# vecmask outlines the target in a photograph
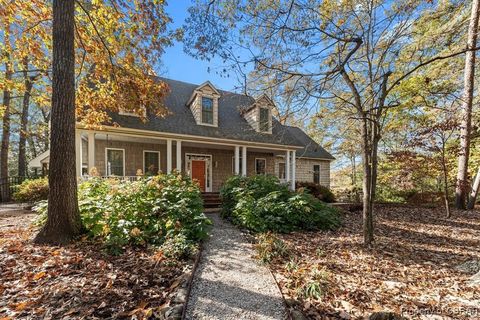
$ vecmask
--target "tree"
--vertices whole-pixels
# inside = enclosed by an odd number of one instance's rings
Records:
[[[243,70],[253,68],[256,74],[276,80],[271,86],[281,86],[286,80],[295,83],[293,90],[303,94],[303,100],[313,104],[329,100],[332,108],[341,108],[347,112],[349,117],[356,120],[361,133],[363,180],[363,226],[364,244],[371,245],[374,239],[373,205],[375,197],[378,162],[378,150],[385,123],[394,108],[401,106],[396,89],[401,83],[429,64],[465,53],[473,48],[451,52],[448,47],[442,51],[431,51],[432,44],[425,40],[414,48],[409,46],[415,37],[415,22],[420,17],[429,15],[437,8],[424,1],[295,1],[239,1],[200,1],[190,9],[190,16],[187,20],[185,50],[198,58],[209,59],[216,54],[235,70]],[[452,25],[446,24],[436,30],[436,36]]]
[[[75,0],[53,0],[53,43],[52,70],[53,78],[50,155],[48,214],[46,223],[34,239],[38,243],[66,244],[81,233],[82,227],[78,208],[75,157],[75,44],[74,36],[75,24]]]
[[[467,48],[471,50],[466,53],[465,61],[464,80],[464,90],[462,100],[460,132],[460,151],[458,161],[458,167],[456,191],[456,199],[455,204],[458,209],[465,209],[465,203],[468,190],[468,165],[470,150],[471,121],[472,111],[475,70],[476,51],[472,51],[476,47],[477,41],[479,18],[479,13],[480,7],[479,0],[472,0],[471,15],[468,31]]]
[[[5,74],[3,84],[3,101],[2,105],[3,109],[3,117],[2,134],[0,154],[0,178],[4,179],[8,178],[8,158],[10,142],[10,124],[11,102],[11,91],[12,87],[11,83],[12,79],[12,64],[10,52],[11,48],[10,41],[10,21],[4,20],[3,19],[2,24],[4,28],[4,49],[2,53],[5,69]]]

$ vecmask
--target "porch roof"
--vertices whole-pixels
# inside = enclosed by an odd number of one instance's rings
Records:
[[[253,104],[255,100],[251,97],[245,95],[219,90],[221,96],[218,101],[219,105],[218,110],[218,127],[198,125],[197,124],[190,109],[187,107],[187,103],[192,93],[199,85],[163,78],[159,78],[170,86],[170,92],[164,102],[171,115],[161,118],[149,113],[147,122],[142,122],[141,118],[111,113],[112,121],[122,127],[142,130],[207,137],[212,138],[218,138],[263,143],[304,147],[306,145],[300,141],[289,131],[287,127],[282,125],[275,119],[273,119],[272,128],[272,134],[260,133],[254,130],[241,115],[240,110]]]

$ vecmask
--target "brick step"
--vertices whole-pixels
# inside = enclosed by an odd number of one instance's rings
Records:
[[[205,192],[201,194],[204,202],[204,208],[213,209],[217,209],[221,208],[222,203],[219,192]]]

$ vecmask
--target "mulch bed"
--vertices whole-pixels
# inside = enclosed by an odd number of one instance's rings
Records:
[[[373,249],[367,249],[362,244],[362,234],[361,213],[347,213],[344,217],[344,225],[336,232],[300,232],[279,236],[286,242],[292,253],[290,258],[275,261],[271,267],[285,296],[299,303],[295,308],[313,319],[362,319],[373,312],[386,311],[394,312],[413,319],[420,319],[421,315],[437,314],[437,319],[480,319],[480,286],[470,284],[471,273],[464,273],[456,267],[466,261],[480,260],[480,213],[476,211],[463,212],[453,211],[453,218],[445,219],[443,209],[435,209],[406,207],[378,206],[376,212],[376,241]],[[318,299],[307,299],[298,296],[299,288],[305,284],[306,278],[301,274],[307,274],[314,267],[322,271],[326,280],[323,296]]]
[[[100,243],[84,240],[64,247],[54,247],[34,245],[31,241],[35,232],[32,228],[18,228],[6,227],[0,229],[0,319],[37,319],[120,318],[137,319],[160,318],[169,304],[170,295],[184,280],[187,263],[165,259],[159,251],[151,249],[128,249],[120,256],[112,256],[105,253]],[[32,219],[32,217],[23,216],[18,219]]]

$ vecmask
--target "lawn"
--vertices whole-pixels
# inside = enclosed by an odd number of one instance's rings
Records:
[[[361,245],[361,212],[349,213],[344,216],[344,224],[339,230],[332,232],[302,232],[280,235],[292,252],[288,258],[274,260],[271,267],[285,297],[299,310],[313,319],[360,319],[374,312],[385,311],[401,313],[409,318],[419,318],[419,312],[427,315],[430,311],[440,317],[434,319],[480,319],[480,285],[470,285],[470,278],[475,270],[467,272],[458,270],[458,265],[471,260],[480,260],[480,212],[453,212],[453,219],[446,219],[442,210],[397,206],[384,206],[377,209],[376,238],[375,248],[368,250]]]
[[[104,252],[102,244],[84,239],[74,244],[62,248],[33,245],[31,241],[35,229],[28,227],[35,215],[29,214],[8,215],[2,214],[0,220],[0,319],[33,319],[88,318],[130,318],[143,319],[151,315],[159,317],[167,308],[172,297],[171,292],[175,291],[191,268],[191,263],[164,258],[159,251],[144,249],[129,249],[115,257]]]

